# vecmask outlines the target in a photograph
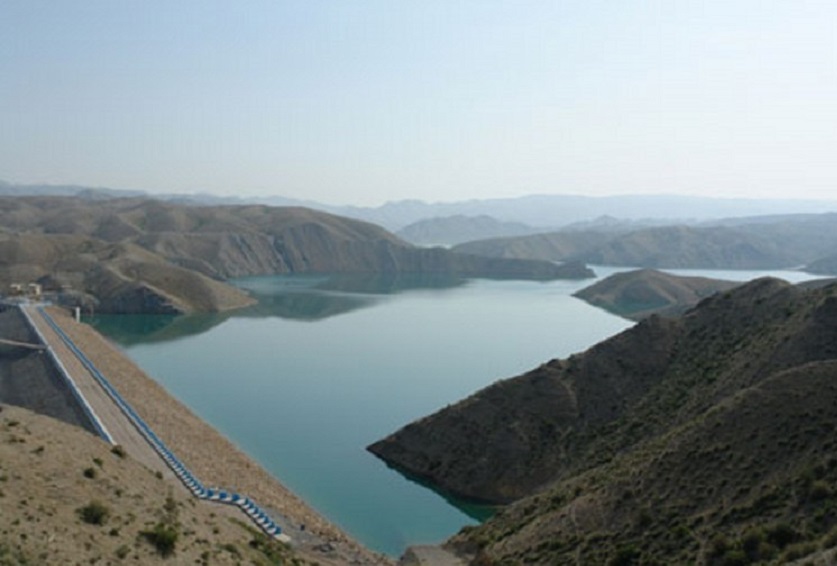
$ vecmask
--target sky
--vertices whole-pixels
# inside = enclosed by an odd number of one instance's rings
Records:
[[[335,204],[375,205],[392,200],[446,201],[542,194],[681,194],[736,197],[837,199],[837,2],[833,0],[538,0],[234,0],[1,0],[0,5],[0,179],[17,183],[71,184],[164,192],[254,196],[278,195]]]

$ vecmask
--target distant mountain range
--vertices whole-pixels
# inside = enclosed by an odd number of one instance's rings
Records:
[[[261,197],[222,197],[206,194],[189,195],[163,194],[77,186],[16,184],[0,181],[0,195],[37,195],[82,196],[86,198],[145,197],[185,204],[226,205],[264,204],[272,206],[302,206],[375,223],[393,231],[423,220],[456,216],[475,217],[488,216],[502,223],[518,223],[542,229],[552,229],[609,216],[624,221],[645,221],[652,222],[656,219],[667,219],[669,223],[687,224],[712,219],[793,213],[817,213],[829,211],[837,212],[837,200],[830,201],[723,198],[668,195],[638,195],[595,197],[572,195],[532,195],[523,197],[429,203],[418,200],[406,200],[391,202],[377,207],[337,206],[312,201],[275,196]]]
[[[438,245],[447,246],[481,239],[497,237],[527,235],[544,231],[540,229],[517,222],[503,222],[487,215],[473,216],[456,215],[449,217],[440,217],[417,221],[397,231],[398,236],[414,244],[427,246]]]
[[[749,217],[704,223],[693,226],[677,225],[631,229],[624,227],[618,230],[565,230],[535,235],[492,239],[465,243],[452,247],[455,251],[494,257],[540,259],[554,261],[580,261],[591,264],[656,268],[743,269],[772,269],[803,268],[809,264],[812,272],[824,274],[837,274],[833,251],[837,248],[837,213]]]
[[[525,374],[498,382],[453,405],[412,423],[369,448],[391,465],[447,493],[477,501],[508,504],[484,525],[465,528],[447,544],[477,564],[787,564],[804,557],[834,563],[837,541],[837,284],[796,286],[766,277],[707,298],[679,319],[651,316],[628,330],[567,359],[549,361]]]

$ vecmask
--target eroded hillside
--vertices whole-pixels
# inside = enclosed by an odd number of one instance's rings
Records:
[[[837,546],[837,340],[837,284],[808,290],[773,279],[761,279],[706,299],[679,319],[650,318],[581,354],[549,362],[524,375],[497,383],[461,402],[410,425],[369,448],[386,461],[453,494],[477,500],[514,504],[480,528],[467,530],[453,541],[458,548],[479,556],[480,563],[668,563],[746,564],[818,552],[822,546]]]
[[[543,261],[497,259],[455,253],[439,248],[416,248],[375,225],[302,208],[257,206],[193,207],[147,200],[124,199],[97,201],[55,197],[0,198],[0,284],[38,281],[47,290],[61,290],[66,299],[102,312],[139,312],[172,313],[220,311],[241,307],[252,302],[246,293],[225,283],[228,278],[252,275],[310,273],[399,273],[444,274],[453,276],[540,279],[592,277],[592,272],[580,264],[558,265]]]

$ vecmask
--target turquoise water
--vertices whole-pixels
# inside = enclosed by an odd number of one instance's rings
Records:
[[[408,544],[436,543],[486,516],[486,510],[452,502],[402,476],[365,451],[365,447],[413,420],[451,404],[498,379],[516,375],[554,357],[566,357],[632,325],[628,322],[569,296],[592,281],[571,282],[467,281],[364,278],[330,280],[322,277],[260,277],[237,281],[260,299],[258,306],[230,314],[183,317],[147,316],[101,316],[93,321],[99,330],[121,345],[128,355],[175,396],[220,431],[323,514],[372,549],[398,556]],[[763,272],[725,272],[730,279],[748,279]],[[617,270],[596,268],[601,277]]]

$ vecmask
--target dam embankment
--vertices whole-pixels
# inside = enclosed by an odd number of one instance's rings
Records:
[[[388,559],[368,551],[292,493],[227,439],[166,392],[159,384],[148,376],[116,347],[87,325],[77,323],[62,309],[48,308],[50,317],[107,379],[120,395],[178,458],[205,484],[248,495],[259,503],[293,539],[295,548],[301,557],[324,564],[390,564]]]
[[[95,428],[45,350],[28,348],[0,342],[0,402],[23,407],[85,429],[89,432],[96,434]],[[40,341],[18,308],[12,306],[6,307],[0,306],[0,337],[6,340],[29,344],[38,344]]]

